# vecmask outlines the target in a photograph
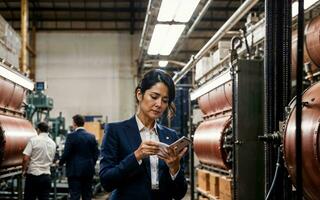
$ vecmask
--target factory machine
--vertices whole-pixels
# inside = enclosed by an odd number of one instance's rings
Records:
[[[46,88],[46,82],[42,81],[40,81],[35,83],[35,91],[28,94],[27,97],[26,118],[30,121],[35,125],[41,121],[47,121],[49,124],[51,128],[50,133],[53,139],[53,140],[57,142],[56,139],[58,136],[65,135],[67,132],[65,128],[65,118],[63,117],[61,112],[60,112],[58,117],[54,117],[50,116],[50,112],[53,108],[54,103],[53,99],[44,93],[44,92]]]
[[[33,90],[33,82],[16,71],[8,67],[4,63],[0,63],[0,134],[0,179],[3,187],[6,187],[6,179],[11,179],[14,177],[18,177],[18,183],[21,184],[21,170],[23,151],[29,139],[36,135],[36,131],[28,120],[24,118],[23,106],[27,91]]]
[[[305,75],[304,79],[306,88],[303,92],[302,97],[302,117],[301,126],[302,148],[302,172],[303,194],[306,199],[314,200],[319,199],[320,193],[319,186],[320,188],[320,165],[319,161],[320,149],[320,84],[319,70],[320,64],[320,17],[318,16],[309,20],[305,27],[304,50],[304,67]],[[296,115],[296,98],[293,98],[288,106],[288,113],[281,129],[278,137],[283,145],[283,158],[293,184],[296,185],[296,148],[295,144],[296,140],[296,125],[295,121]],[[296,35],[293,33],[292,40],[292,63],[293,71],[295,71],[296,65]],[[296,74],[293,74],[292,80],[296,80]]]
[[[263,107],[263,61],[260,57],[255,59],[238,59],[234,62],[232,67],[225,70],[216,77],[207,82],[204,87],[209,87],[208,92],[201,94],[194,93],[191,95],[198,95],[198,103],[203,115],[203,120],[197,128],[194,134],[194,151],[202,165],[197,169],[198,182],[198,186],[197,190],[201,193],[205,193],[209,190],[208,196],[212,198],[217,197],[224,199],[231,199],[236,195],[241,199],[263,199],[263,191],[264,187],[263,170],[263,142],[258,141],[258,136],[263,134],[263,116],[261,115]]]
[[[269,95],[268,90],[275,90],[276,86],[267,87],[268,74],[265,62],[267,58],[264,53],[265,19],[256,20],[255,15],[251,14],[247,17],[248,33],[233,38],[230,43],[229,53],[207,72],[203,73],[197,81],[198,87],[190,93],[191,101],[197,101],[198,105],[201,110],[203,120],[197,124],[194,134],[194,152],[200,163],[196,168],[196,187],[195,191],[197,199],[221,199],[225,200],[232,199],[248,200],[269,199],[295,199],[295,193],[297,185],[296,138],[296,100],[294,92],[297,77],[296,70],[297,35],[296,31],[292,31],[292,38],[291,75],[286,90],[293,94],[288,96],[288,102],[282,105],[276,103],[278,111],[285,110],[282,120],[275,120],[277,131],[266,132],[266,122],[271,114],[267,102]],[[319,199],[320,193],[320,149],[320,70],[320,17],[316,16],[307,20],[304,33],[304,66],[298,66],[303,68],[302,118],[301,123],[302,159],[301,166],[303,198],[309,200]],[[242,44],[253,44],[248,51],[248,45]],[[269,175],[273,179],[268,179]]]

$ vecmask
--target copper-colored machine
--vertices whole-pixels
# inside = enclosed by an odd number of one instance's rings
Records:
[[[4,66],[0,65],[1,69],[0,80],[0,172],[1,176],[5,173],[12,173],[12,169],[17,169],[21,168],[22,160],[22,153],[28,141],[31,137],[36,135],[36,132],[31,123],[23,117],[22,106],[26,93],[30,89],[22,84],[27,83],[30,87],[30,84],[33,85],[31,81],[25,77],[9,69]],[[11,77],[11,79],[7,79],[6,77]]]
[[[305,27],[305,32],[304,53],[304,63],[310,63],[311,67],[310,68],[311,72],[313,73],[319,70],[318,67],[320,67],[320,50],[319,52],[320,46],[320,15],[319,17],[313,18]],[[292,79],[295,80],[296,78],[296,67],[297,59],[296,61],[297,45],[297,32],[292,33],[292,61],[291,59],[292,67]]]
[[[5,111],[11,111],[18,112],[19,114],[22,104],[23,100],[25,96],[27,89],[8,80],[3,79],[5,78],[0,78],[0,108]]]
[[[228,148],[224,148],[225,141],[225,137],[231,134],[231,116],[229,112],[228,114],[212,119],[205,121],[199,125],[195,133],[194,138],[194,146],[195,152],[201,162],[221,168],[226,169],[230,169],[230,163],[229,159],[227,162],[228,152],[229,154]]]
[[[14,166],[21,165],[22,159],[22,153],[29,139],[36,134],[35,130],[32,126],[30,122],[24,119],[19,118],[0,115],[1,140],[0,143],[1,153],[0,157],[2,162],[1,163],[1,168],[13,167]]]
[[[261,116],[263,95],[262,89],[263,79],[263,61],[258,59],[254,60],[240,59],[235,62],[233,67],[222,72],[209,81],[202,87],[190,95],[194,99],[198,99],[198,103],[203,115],[203,120],[198,126],[193,137],[193,148],[196,155],[200,162],[199,169],[201,178],[201,173],[212,172],[216,175],[209,175],[219,177],[219,181],[229,180],[227,184],[232,189],[228,190],[226,196],[230,199],[236,196],[236,199],[250,199],[254,200],[263,198],[263,180],[262,176],[263,162],[260,155],[263,155],[263,144],[258,142],[258,135],[263,132],[263,117]],[[225,191],[218,189],[222,199],[224,199]],[[199,187],[199,192],[207,189]],[[239,69],[237,72],[233,69]]]
[[[226,137],[228,133],[231,134],[231,116],[232,92],[232,88],[231,81],[228,82],[216,88],[200,97],[198,101],[200,109],[208,120],[200,124],[195,133],[194,140],[194,146],[195,152],[201,162],[225,169],[230,169],[230,161],[227,161],[227,156],[230,152],[224,148],[224,137]]]
[[[301,126],[302,146],[302,153],[303,157],[302,168],[302,175],[304,191],[304,195],[309,199],[317,199],[320,195],[320,125],[320,83],[318,82],[306,90],[303,94],[302,101],[304,105],[302,111],[302,122]],[[296,117],[295,110],[295,102],[293,101],[290,106],[291,110],[286,126],[284,140],[284,153],[286,165],[293,182],[295,183],[296,179],[296,161],[295,157],[296,153],[295,148],[295,141],[296,128],[295,121]]]
[[[199,98],[198,103],[201,110],[204,114],[206,116],[214,115],[221,112],[230,110],[231,109],[232,99],[232,88],[231,81],[228,82],[214,89],[208,93],[205,94]]]
[[[229,134],[231,134],[231,112],[232,92],[232,88],[231,81],[226,82],[228,83],[223,84],[200,97],[198,101],[200,109],[203,113],[206,120],[199,125],[195,133],[194,138],[194,150],[196,154],[201,162],[221,168],[226,169],[230,169],[230,161],[226,161],[229,153],[227,148],[224,148],[225,142],[225,137]]]

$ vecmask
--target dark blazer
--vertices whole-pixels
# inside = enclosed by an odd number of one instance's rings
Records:
[[[134,155],[134,151],[138,148],[142,141],[138,128],[135,116],[134,116],[128,120],[121,122],[108,124],[105,129],[105,133],[101,148],[101,153],[102,159],[100,163],[100,179],[103,187],[109,192],[113,191],[109,200],[147,200],[152,199],[151,194],[150,162],[149,158],[142,159],[142,165],[139,165]],[[163,200],[182,199],[186,193],[187,185],[184,175],[184,168],[181,161],[180,170],[175,180],[172,180],[169,169],[163,160],[159,159],[159,199]],[[178,139],[176,133],[172,130],[158,124],[157,128],[157,132],[159,136],[159,140],[164,143],[170,144]]]
[[[87,132],[83,129],[79,129],[72,133],[68,134],[66,139],[64,151],[59,163],[60,166],[66,163],[66,173],[67,177],[92,177],[95,172],[95,165],[99,155],[99,151],[97,143],[95,136]]]

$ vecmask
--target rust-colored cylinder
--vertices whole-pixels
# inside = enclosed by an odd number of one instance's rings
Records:
[[[305,30],[304,54],[304,61],[302,62],[306,63],[310,62],[311,66],[311,70],[313,73],[319,70],[318,67],[320,67],[320,50],[319,52],[320,46],[320,16],[314,18],[306,25]],[[292,79],[295,80],[296,78],[296,66],[297,58],[296,60],[297,48],[297,33],[295,30],[292,35]]]
[[[215,114],[222,111],[229,110],[231,109],[232,105],[232,86],[231,81],[228,82],[214,89],[208,93],[200,97],[198,101],[199,106],[204,115],[210,115]]]
[[[226,134],[227,130],[229,130],[231,125],[231,114],[229,114],[212,119],[202,122],[196,130],[194,136],[194,150],[200,162],[224,169],[230,169],[230,167],[226,160],[227,160],[227,153],[223,147],[224,141],[224,137]]]
[[[309,55],[310,58],[316,66],[320,67],[320,54],[319,50],[320,46],[320,18],[319,16],[314,18],[307,24],[305,32],[306,37],[305,38],[305,46]]]
[[[210,107],[209,94],[207,93],[205,94],[200,97],[199,97],[198,101],[199,107],[204,115],[207,116],[205,115],[209,115],[211,109]]]
[[[0,136],[0,168],[5,168],[17,166],[22,164],[22,159],[23,155],[22,153],[30,138],[36,135],[36,131],[35,130],[29,121],[25,120],[25,119],[0,115],[0,125],[1,129]]]
[[[320,193],[320,123],[320,83],[316,83],[305,91],[302,98],[302,101],[307,103],[303,106],[302,113],[302,122],[301,126],[302,142],[302,172],[303,186],[304,196],[308,199],[313,199],[311,200],[319,199]],[[286,166],[294,184],[296,183],[296,162],[295,155],[296,151],[295,147],[296,127],[295,122],[296,118],[295,101],[293,101],[290,105],[292,109],[290,114],[286,125],[286,129],[284,139],[284,154]]]
[[[7,80],[0,78],[0,106],[4,108],[7,107],[10,101],[12,96],[13,96],[14,87],[14,83],[11,82]]]
[[[24,98],[26,93],[26,89],[25,89],[18,85],[15,85],[13,94],[11,100],[8,105],[9,108],[14,110],[19,111],[22,105],[23,101]]]
[[[0,78],[0,107],[5,108],[7,108],[16,111],[20,111],[23,101],[24,98],[26,93],[26,89],[18,85],[11,82],[11,81]]]

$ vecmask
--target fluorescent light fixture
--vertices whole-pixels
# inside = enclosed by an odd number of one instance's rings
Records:
[[[222,74],[218,77],[209,81],[201,86],[190,93],[190,97],[191,101],[193,101],[207,93],[220,86],[226,83],[231,80],[231,76],[229,71],[226,71],[226,72]]]
[[[193,13],[200,1],[201,0],[162,0],[157,20],[161,22],[168,21],[182,22],[185,23],[189,21]]]
[[[176,13],[177,9],[180,4],[181,0],[162,0],[159,12],[157,19],[157,20],[161,22],[168,21],[172,21]]]
[[[174,21],[179,22],[188,22],[193,14],[193,13],[197,6],[200,1],[201,0],[182,0],[179,8],[176,15],[175,16]]]
[[[161,24],[157,24],[154,29],[154,30],[148,50],[148,54],[151,55],[159,55],[157,54],[164,55],[169,55],[174,47],[185,27],[186,26],[181,24],[175,25]]]
[[[160,67],[164,67],[167,66],[168,62],[169,61],[164,60],[160,60],[158,63]]]
[[[34,84],[31,80],[26,77],[23,76],[18,73],[4,67],[5,66],[0,65],[0,76],[4,77],[4,78],[9,80],[21,86],[30,90],[33,90],[34,88]]]
[[[320,0],[305,0],[304,3],[304,10],[306,10],[312,6],[317,2]],[[294,17],[298,15],[298,1],[294,1],[296,2],[292,3],[292,17]]]

